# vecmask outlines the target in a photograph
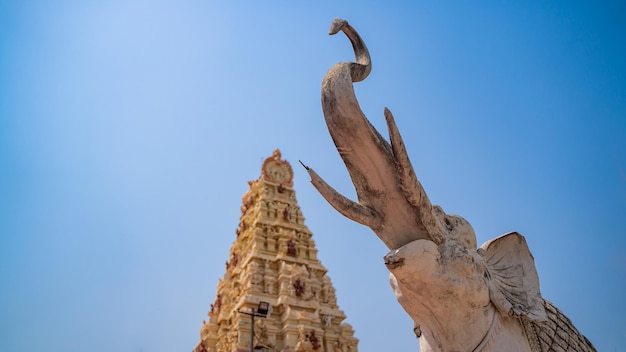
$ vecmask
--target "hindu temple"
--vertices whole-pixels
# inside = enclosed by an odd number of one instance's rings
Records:
[[[234,241],[230,249],[224,275],[218,282],[216,295],[208,313],[208,318],[200,329],[200,341],[193,352],[242,352],[246,351],[283,352],[356,352],[358,345],[353,328],[345,322],[346,316],[338,306],[335,290],[325,268],[317,257],[318,253],[311,232],[304,223],[305,219],[296,199],[293,183],[293,171],[289,162],[281,159],[281,154],[278,149],[262,163],[261,175],[258,179],[248,182],[250,188],[242,197],[241,214]]]

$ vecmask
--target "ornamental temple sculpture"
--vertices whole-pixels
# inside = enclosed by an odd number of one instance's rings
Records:
[[[279,352],[357,352],[358,341],[351,326],[343,322],[346,316],[338,307],[335,291],[325,268],[317,257],[317,250],[310,231],[304,224],[304,219],[293,190],[293,172],[289,163],[281,158],[280,151],[275,150],[272,156],[263,161],[261,178],[249,182],[250,188],[242,197],[241,215],[236,237],[225,265],[226,271],[223,278],[219,280],[215,301],[210,305],[209,318],[200,329],[200,341],[193,352],[237,352],[250,351],[251,335],[251,317],[238,312],[251,311],[261,301],[269,302],[271,309],[266,318],[256,318],[253,341],[255,351]]]
[[[481,351],[596,351],[592,345],[560,310],[541,296],[538,276],[532,255],[523,236],[515,232],[490,240],[478,248],[472,226],[462,217],[445,213],[441,207],[432,205],[416,176],[391,112],[384,110],[391,143],[382,137],[362,114],[352,84],[364,80],[371,70],[370,55],[358,33],[344,20],[338,19],[332,22],[330,35],[343,31],[351,42],[355,52],[356,62],[341,62],[330,68],[322,82],[322,107],[329,132],[348,170],[356,190],[358,203],[348,199],[333,189],[312,170],[306,166],[313,184],[327,201],[341,214],[372,229],[390,251],[383,260],[391,273],[390,281],[397,300],[413,320],[415,333],[420,339],[420,352]]]

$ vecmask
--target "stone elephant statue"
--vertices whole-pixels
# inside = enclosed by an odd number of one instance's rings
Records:
[[[322,105],[326,123],[335,145],[347,168],[357,193],[358,203],[350,200],[337,192],[310,168],[305,166],[315,187],[334,208],[346,217],[371,228],[391,251],[383,258],[391,273],[390,282],[398,301],[413,320],[422,351],[596,351],[592,345],[555,306],[541,296],[538,276],[532,255],[523,236],[517,233],[506,234],[477,247],[476,237],[471,225],[462,217],[445,213],[441,207],[432,205],[416,176],[391,112],[385,108],[384,115],[387,123],[390,143],[373,127],[361,111],[352,84],[365,79],[371,71],[370,54],[358,33],[345,20],[335,19],[330,30],[331,35],[343,31],[352,43],[357,62],[341,62],[330,68],[322,82]]]

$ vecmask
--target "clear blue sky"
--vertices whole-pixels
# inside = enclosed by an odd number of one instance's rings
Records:
[[[526,236],[538,268],[543,295],[561,308],[600,351],[626,351],[626,36],[626,5],[619,1],[544,1],[502,2],[410,1],[400,4],[365,1],[112,1],[0,1],[0,351],[190,351],[196,344],[237,228],[242,196],[249,180],[259,177],[261,162],[278,146],[294,168],[297,197],[325,265],[337,289],[339,302],[355,329],[360,351],[418,350],[411,323],[394,299],[382,259],[387,250],[371,231],[340,216],[317,194],[297,160],[301,159],[344,194],[354,197],[353,187],[324,124],[320,103],[320,82],[333,63],[354,59],[346,37],[326,35],[333,17],[345,17],[363,35],[373,59],[373,74],[355,87],[366,116],[384,133],[383,106],[393,111],[417,173],[433,202],[471,221],[480,243],[514,229]]]

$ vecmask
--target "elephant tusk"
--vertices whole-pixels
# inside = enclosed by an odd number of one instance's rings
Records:
[[[355,202],[342,195],[333,188],[326,182],[311,168],[300,162],[306,170],[311,178],[311,182],[328,203],[340,213],[350,219],[361,224],[369,227],[375,231],[381,228],[382,224],[380,217],[376,211],[368,207]]]
[[[429,199],[417,177],[411,163],[404,143],[391,111],[385,107],[384,112],[390,138],[392,150],[398,173],[398,181],[406,199],[417,210],[417,221],[421,222],[427,232],[430,239],[439,244],[443,242],[443,230],[442,225],[433,213],[432,204]]]

